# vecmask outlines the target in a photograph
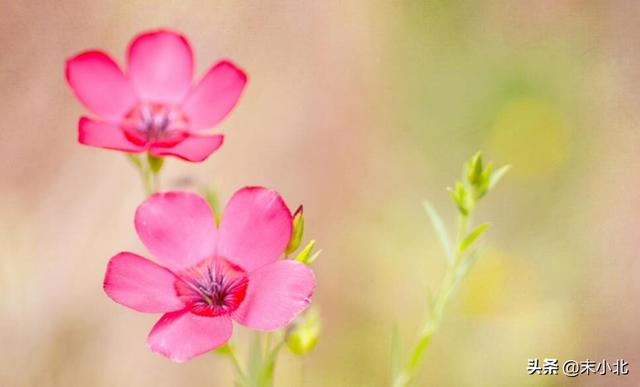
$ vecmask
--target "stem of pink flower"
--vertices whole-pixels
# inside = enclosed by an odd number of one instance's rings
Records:
[[[158,158],[150,155],[146,158],[146,162],[136,154],[127,154],[128,158],[139,172],[142,182],[145,196],[150,196],[159,189],[159,173],[163,164],[162,158]]]
[[[246,377],[243,370],[236,353],[235,348],[231,345],[229,345],[229,356],[231,360],[235,370],[238,377],[244,380]]]
[[[272,336],[271,332],[267,332],[266,334],[265,345],[265,356],[263,357],[267,358],[269,355],[271,347],[271,342]]]

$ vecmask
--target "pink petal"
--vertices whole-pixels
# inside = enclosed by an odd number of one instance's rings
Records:
[[[135,224],[138,235],[150,252],[164,264],[174,271],[190,267],[215,254],[217,232],[212,212],[206,201],[197,194],[185,192],[166,192],[152,195],[139,206],[135,215]]]
[[[182,102],[191,86],[193,74],[193,57],[190,45],[186,38],[180,34],[166,30],[157,30],[144,33],[136,37],[130,44],[128,51],[128,73],[132,83],[140,98],[149,102],[177,104]]]
[[[224,210],[219,231],[219,238],[218,255],[238,265],[248,272],[263,266],[276,260],[283,252],[287,245],[290,238],[292,227],[292,216],[286,205],[277,192],[260,187],[246,187],[236,192],[230,200]]]
[[[187,310],[165,314],[153,327],[148,337],[148,342],[152,351],[167,357],[176,362],[183,362],[196,356],[212,350],[226,343],[230,337],[233,329],[231,320],[228,315],[213,317],[206,317],[193,314]]]
[[[143,146],[130,142],[118,125],[105,122],[94,121],[86,117],[81,117],[78,126],[78,139],[79,143],[86,145],[103,148],[131,152],[139,152],[143,150]]]
[[[246,297],[233,316],[236,321],[250,328],[260,330],[273,330],[281,328],[289,324],[301,312],[309,306],[316,282],[313,271],[305,265],[291,260],[282,260],[270,264],[250,273]]]
[[[221,61],[209,70],[208,72],[189,94],[183,105],[183,111],[188,116],[191,129],[203,129],[210,128],[218,123],[230,112],[237,102],[247,81],[247,77],[244,72],[229,61]]]
[[[117,121],[130,111],[136,103],[136,95],[131,85],[116,63],[107,54],[96,51],[82,53],[67,60],[65,74],[68,83],[77,97],[88,109],[102,118],[111,121]]]
[[[157,313],[174,311],[183,309],[185,305],[179,298],[175,289],[176,277],[171,271],[133,253],[121,252],[112,258],[108,264],[103,287],[108,296],[118,303],[141,312]]]
[[[205,136],[189,134],[183,141],[171,146],[162,146],[159,144],[154,144],[150,149],[150,153],[156,156],[174,156],[187,161],[196,162],[200,162],[206,159],[223,144],[224,139],[224,135],[217,135]]]

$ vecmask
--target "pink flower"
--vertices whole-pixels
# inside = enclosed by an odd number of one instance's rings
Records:
[[[100,118],[96,120],[85,117],[80,117],[78,139],[81,144],[133,153],[148,151],[155,156],[173,156],[190,161],[202,161],[223,144],[223,135],[211,135],[202,132],[220,123],[231,110],[238,100],[247,80],[246,74],[232,63],[224,60],[211,67],[199,83],[193,86],[194,61],[191,46],[185,37],[178,33],[166,30],[144,32],[133,39],[127,50],[127,74],[123,73],[115,61],[106,53],[99,51],[86,51],[66,61],[66,79],[78,99],[93,113]]]
[[[193,193],[171,192],[152,195],[138,207],[135,217],[135,226],[140,239],[163,266],[129,252],[122,252],[114,256],[108,264],[104,282],[105,293],[116,302],[141,312],[152,313],[165,313],[152,329],[148,337],[149,348],[179,363],[227,343],[232,333],[232,320],[252,329],[270,331],[286,326],[301,312],[309,306],[315,285],[315,276],[307,266],[292,260],[278,260],[288,244],[292,230],[292,216],[282,198],[274,191],[256,187],[247,187],[236,192],[226,206],[218,228],[211,210],[203,198]]]

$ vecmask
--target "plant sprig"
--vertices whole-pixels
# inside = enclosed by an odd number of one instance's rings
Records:
[[[443,247],[447,261],[447,269],[439,289],[434,298],[429,303],[429,313],[420,330],[417,342],[414,346],[406,363],[402,367],[399,335],[396,329],[392,339],[392,354],[391,387],[404,387],[410,385],[420,365],[433,336],[440,326],[446,306],[454,293],[466,276],[469,270],[478,258],[479,253],[475,247],[480,238],[490,227],[490,223],[483,223],[471,229],[471,220],[475,209],[479,201],[494,188],[498,181],[506,174],[511,166],[504,166],[494,171],[494,165],[490,162],[483,166],[482,153],[478,152],[465,164],[465,172],[462,179],[456,182],[453,188],[449,188],[450,195],[458,211],[457,222],[457,231],[454,248],[447,231],[445,224],[435,208],[426,200],[423,205],[430,219],[437,236]]]

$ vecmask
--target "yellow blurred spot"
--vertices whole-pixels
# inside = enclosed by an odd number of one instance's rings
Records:
[[[529,263],[530,259],[525,259],[511,255],[503,251],[497,250],[490,250],[481,255],[464,280],[461,289],[461,306],[464,312],[477,316],[485,316],[498,314],[511,316],[512,318],[525,311],[529,313],[530,308],[539,308],[541,294],[539,274],[535,268]]]
[[[475,315],[483,315],[495,313],[499,308],[505,298],[506,264],[507,257],[502,254],[493,252],[480,257],[469,273],[462,288],[462,302],[464,310],[470,314]]]
[[[535,98],[528,97],[511,100],[499,113],[491,131],[491,146],[501,160],[505,160],[513,166],[512,173],[516,176],[527,177],[547,176],[560,167],[566,158],[569,146],[569,130],[564,121],[563,117],[546,102]]]

